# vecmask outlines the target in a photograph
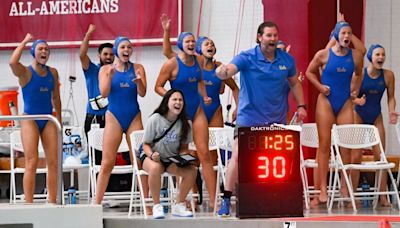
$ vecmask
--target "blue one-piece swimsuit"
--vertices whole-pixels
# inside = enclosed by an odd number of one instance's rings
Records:
[[[354,69],[354,63],[351,49],[345,56],[339,56],[335,55],[331,48],[329,51],[329,55],[327,63],[325,69],[323,70],[321,80],[322,84],[326,85],[330,87],[330,93],[327,97],[330,103],[333,110],[335,116],[339,113],[341,109],[350,96],[350,86]]]
[[[207,118],[209,124],[217,109],[220,107],[220,92],[222,81],[221,79],[216,76],[216,70],[217,66],[215,66],[211,71],[203,70],[203,80],[205,84],[208,97],[212,98],[212,103],[209,105],[205,105],[203,98],[202,98],[200,94],[200,98],[201,104]]]
[[[46,66],[47,70],[47,74],[45,76],[41,76],[35,71],[31,65],[28,67],[32,74],[31,80],[22,88],[23,97],[24,105],[24,113],[29,115],[48,114],[52,114],[53,107],[52,102],[52,93],[54,89],[54,77],[51,72],[49,67]],[[47,124],[47,120],[36,120],[40,134]]]
[[[137,85],[133,81],[136,77],[134,69],[134,64],[130,63],[131,65],[129,70],[125,72],[120,72],[116,70],[111,82],[111,87],[110,92],[108,98],[109,102],[108,109],[115,117],[119,123],[124,133],[126,133],[131,123],[136,116],[140,112],[139,105],[137,99]]]
[[[379,76],[375,79],[371,78],[368,74],[367,67],[364,70],[364,76],[360,91],[360,95],[366,95],[366,103],[362,106],[356,106],[355,109],[357,113],[365,124],[374,124],[377,118],[381,113],[381,99],[386,88],[386,82],[385,84],[384,73],[381,69]]]
[[[201,73],[202,75],[201,69],[196,59],[195,60],[195,64],[192,66],[188,66],[183,63],[177,55],[176,57],[179,69],[175,80],[170,81],[171,87],[173,89],[177,89],[182,91],[184,95],[185,102],[186,108],[186,113],[189,119],[193,121],[194,118],[200,104],[199,94],[198,89],[198,84],[201,79]]]

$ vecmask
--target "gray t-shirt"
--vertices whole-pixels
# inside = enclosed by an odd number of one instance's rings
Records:
[[[166,158],[179,154],[180,140],[180,135],[182,123],[179,119],[172,128],[161,140],[154,144],[152,143],[154,139],[159,137],[170,127],[172,123],[163,116],[157,113],[151,115],[147,121],[145,129],[143,138],[144,142],[150,144],[153,152],[159,152],[160,156],[163,161],[170,161]],[[188,132],[187,138],[184,144],[188,144],[193,141],[192,136],[192,132],[191,127]]]

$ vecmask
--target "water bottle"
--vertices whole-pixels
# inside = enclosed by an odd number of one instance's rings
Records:
[[[167,188],[163,188],[165,187],[161,188],[160,193],[160,198],[167,198],[168,196],[168,192]],[[165,214],[168,213],[168,206],[165,204],[167,204],[167,200],[163,199],[162,199],[160,203],[163,207],[163,210]]]
[[[366,178],[367,177],[363,177],[363,180],[361,184],[362,192],[369,192],[370,190],[370,186]],[[364,196],[363,196],[362,200],[362,204],[363,208],[367,208],[371,205],[368,204],[370,204],[370,200],[366,199],[370,196],[366,195]]]
[[[76,204],[76,191],[75,187],[72,186],[68,188],[68,204]]]
[[[15,116],[18,115],[17,110],[12,100],[9,101],[9,106],[11,115]],[[20,126],[19,121],[14,121],[14,125],[17,127],[19,127]]]

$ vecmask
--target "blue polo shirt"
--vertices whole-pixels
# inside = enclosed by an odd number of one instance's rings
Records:
[[[230,62],[235,65],[240,72],[240,81],[239,102],[237,122],[238,126],[260,126],[269,125],[273,123],[286,123],[286,116],[288,109],[288,78],[296,75],[295,61],[291,55],[276,48],[275,58],[272,62],[265,58],[261,51],[259,44],[254,48],[242,52]]]
[[[101,66],[100,64],[95,65],[95,64],[90,61],[89,66],[90,67],[86,70],[83,69],[85,78],[86,80],[86,85],[88,97],[87,108],[87,113],[94,115],[105,115],[107,108],[105,108],[98,110],[93,110],[90,105],[89,100],[90,98],[94,98],[100,95],[99,86],[99,70]]]

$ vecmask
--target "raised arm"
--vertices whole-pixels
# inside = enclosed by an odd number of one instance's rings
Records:
[[[396,108],[395,89],[395,80],[393,72],[389,70],[384,70],[384,73],[387,90],[387,95],[389,114],[389,118],[390,124],[396,124],[399,113],[396,112]]]
[[[146,74],[144,68],[141,64],[135,64],[136,77],[134,80],[137,86],[139,96],[144,97],[146,93],[147,87]]]
[[[99,75],[99,87],[102,97],[107,97],[109,94],[111,87],[111,80],[115,73],[115,68],[114,64],[109,64],[111,65],[105,65],[100,68]]]
[[[170,41],[170,20],[171,20],[166,14],[162,14],[161,18],[161,24],[163,28],[163,55],[169,59],[174,57],[177,55],[175,54],[177,53],[173,52]]]
[[[23,40],[17,47],[13,52],[10,59],[9,64],[10,67],[14,75],[18,77],[19,78],[26,76],[27,72],[27,67],[20,63],[20,59],[24,48],[28,42],[30,42],[33,38],[33,36],[29,33],[28,32]]]
[[[94,24],[90,24],[88,29],[85,35],[81,45],[80,48],[80,52],[79,54],[82,67],[84,70],[88,70],[90,61],[90,59],[87,54],[88,53],[89,43],[91,36],[95,30],[95,28],[96,28]]]

